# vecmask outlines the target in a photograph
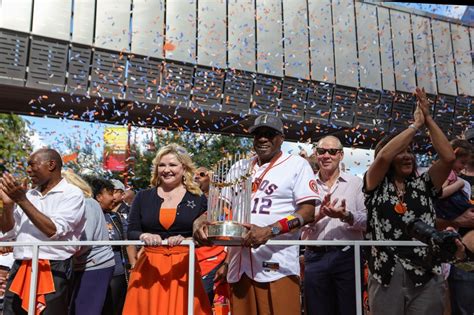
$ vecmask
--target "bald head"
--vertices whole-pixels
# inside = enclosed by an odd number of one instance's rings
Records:
[[[324,144],[329,143],[339,149],[343,149],[343,146],[341,142],[337,137],[328,135],[322,138],[318,141],[316,147],[320,147]]]
[[[62,178],[61,175],[62,161],[60,156],[58,152],[52,149],[40,149],[30,155],[28,162],[27,172],[32,182],[35,186],[39,186],[42,193],[46,193],[50,189],[60,182]]]
[[[31,156],[36,155],[42,161],[53,161],[55,162],[60,171],[62,167],[62,159],[60,155],[56,150],[48,148],[43,148],[45,149],[40,149],[34,152]]]
[[[342,160],[344,155],[343,151],[343,147],[340,140],[336,137],[332,136],[327,136],[320,139],[317,144],[316,149],[316,155],[318,163],[320,174],[324,181],[330,178],[335,174],[339,172],[339,165]]]

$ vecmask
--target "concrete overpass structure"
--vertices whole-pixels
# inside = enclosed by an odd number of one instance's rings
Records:
[[[277,113],[285,122],[290,140],[315,140],[328,132],[339,135],[346,145],[369,147],[385,132],[407,125],[415,106],[412,92],[416,86],[424,87],[433,103],[433,116],[450,138],[457,136],[474,120],[473,57],[474,29],[472,24],[393,6],[348,0],[2,0],[0,4],[0,111],[87,120],[94,119],[112,123],[151,126],[193,131],[244,134],[256,115],[266,112]]]

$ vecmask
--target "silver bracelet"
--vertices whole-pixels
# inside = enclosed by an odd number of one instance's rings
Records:
[[[413,128],[414,129],[416,133],[420,131],[419,130],[415,125],[415,123],[414,125],[413,123],[409,125],[408,128]]]

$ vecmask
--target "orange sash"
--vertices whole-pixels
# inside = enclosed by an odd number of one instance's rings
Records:
[[[36,298],[36,305],[35,314],[38,315],[46,308],[46,302],[45,295],[51,293],[55,292],[55,288],[49,260],[40,259],[38,263],[38,276]],[[30,287],[32,270],[32,260],[23,260],[12,282],[9,290],[19,296],[22,300],[22,308],[28,312]]]

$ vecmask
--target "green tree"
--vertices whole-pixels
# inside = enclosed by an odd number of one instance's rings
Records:
[[[128,184],[132,186],[136,189],[142,189],[147,188],[150,184],[151,173],[152,165],[152,161],[155,156],[156,152],[152,151],[146,150],[141,149],[135,146],[133,146],[129,160],[129,166],[130,166],[128,174],[129,177]]]
[[[150,181],[152,165],[152,161],[155,156],[157,151],[162,147],[171,143],[176,143],[187,149],[191,156],[196,166],[204,166],[210,168],[218,161],[223,158],[238,153],[244,154],[249,152],[252,147],[252,139],[243,137],[234,137],[215,134],[196,133],[188,132],[174,132],[163,130],[157,130],[154,135],[154,140],[148,142],[145,146],[137,144],[132,145],[130,161],[131,166],[130,182],[137,188],[143,188],[148,187]],[[139,149],[144,146],[146,149]]]
[[[32,146],[29,138],[29,134],[27,122],[17,115],[11,113],[9,114],[0,114],[0,170],[4,171],[5,170],[23,175],[26,170],[26,161],[32,150]]]

